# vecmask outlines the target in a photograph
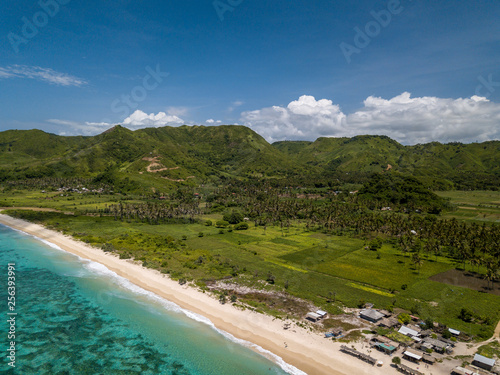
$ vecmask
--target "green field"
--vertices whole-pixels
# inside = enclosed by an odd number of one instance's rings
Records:
[[[449,200],[452,204],[456,206],[456,211],[449,212],[444,216],[449,218],[454,217],[461,220],[488,222],[500,222],[500,191],[445,191],[443,192],[436,192],[436,194]]]
[[[206,226],[204,221],[221,219],[222,215],[213,214],[197,217],[196,222],[190,223],[180,220],[167,224],[152,225],[134,221],[116,221],[110,216],[69,215],[60,213],[19,211],[17,215],[32,221],[39,221],[96,246],[110,245],[123,258],[133,257],[148,266],[169,274],[175,279],[194,280],[200,287],[222,278],[258,289],[285,291],[292,295],[311,302],[332,313],[339,313],[340,304],[353,307],[365,302],[373,302],[378,309],[393,306],[418,314],[424,319],[428,317],[454,328],[484,337],[490,335],[499,317],[500,297],[463,288],[450,286],[429,280],[430,276],[455,268],[456,264],[446,257],[424,256],[422,265],[417,269],[407,256],[387,241],[378,251],[367,250],[367,239],[338,236],[307,230],[303,223],[295,221],[288,228],[255,226],[252,222],[248,230],[238,231]],[[40,193],[1,195],[0,200],[16,206],[40,206],[68,211],[77,211],[85,207],[101,207],[112,202],[105,196],[81,195],[42,200]],[[457,317],[463,307],[488,320],[489,324],[468,324]],[[284,314],[274,302],[269,304],[246,298],[245,302],[259,310],[277,315]],[[274,277],[274,285],[267,282],[269,275]]]

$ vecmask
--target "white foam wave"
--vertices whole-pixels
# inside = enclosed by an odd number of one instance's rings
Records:
[[[50,242],[46,240],[38,238],[39,237],[33,236],[45,244],[52,248],[61,251],[65,251],[62,248],[57,245]]]
[[[38,237],[34,235],[12,227],[9,227],[9,228],[26,236],[32,237],[33,238],[37,240],[54,249],[65,252],[67,253],[67,252],[57,245],[44,239]]]

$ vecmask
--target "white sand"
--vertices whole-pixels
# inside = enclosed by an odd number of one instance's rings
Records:
[[[341,344],[325,338],[321,335],[294,325],[288,330],[283,329],[283,321],[247,310],[242,311],[229,304],[223,305],[213,298],[193,288],[181,285],[158,272],[119,258],[115,255],[107,253],[42,226],[0,214],[0,223],[27,233],[50,242],[69,252],[101,264],[137,285],[177,304],[181,307],[201,315],[211,320],[217,328],[227,332],[238,338],[251,342],[279,356],[286,362],[311,375],[368,375],[399,374],[396,369],[390,366],[391,357],[373,350],[369,354],[385,363],[382,367],[375,367],[338,350]],[[442,364],[432,366],[428,369],[423,365],[418,366],[420,371],[426,374],[449,374],[452,366],[448,360]],[[368,354],[368,345],[360,343],[354,345],[358,350]],[[416,369],[415,364],[402,362]]]

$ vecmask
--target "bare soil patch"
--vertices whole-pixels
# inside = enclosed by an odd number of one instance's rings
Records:
[[[474,272],[453,269],[430,277],[430,281],[431,280],[443,283],[450,285],[463,287],[500,296],[500,284],[497,280],[490,284],[491,289],[488,288],[488,282],[483,277],[483,275],[478,274]]]

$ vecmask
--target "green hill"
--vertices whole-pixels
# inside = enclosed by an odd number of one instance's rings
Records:
[[[465,144],[457,143],[443,144],[436,142],[421,145],[409,146],[404,146],[386,136],[369,136],[365,135],[351,138],[320,138],[311,143],[279,142],[272,145],[286,153],[295,160],[319,167],[327,173],[347,172],[353,174],[362,174],[365,178],[368,173],[391,170],[420,177],[435,188],[450,188],[454,186],[461,188],[481,189],[497,189],[500,184],[500,141],[492,141],[481,143]]]
[[[150,188],[167,189],[182,185],[195,185],[207,182],[216,182],[222,179],[292,179],[304,181],[334,180],[363,183],[374,173],[390,170],[419,177],[432,188],[498,189],[500,182],[500,141],[469,144],[452,143],[448,144],[433,143],[411,146],[404,146],[386,136],[358,136],[351,138],[320,138],[313,142],[303,141],[291,141],[277,142],[272,145],[252,130],[244,126],[226,125],[216,127],[190,126],[150,128],[133,131],[118,125],[99,135],[91,137],[68,137],[51,134],[38,130],[13,130],[0,132],[0,181],[7,181],[45,177],[75,177],[96,178],[109,181],[122,181],[137,188]]]

